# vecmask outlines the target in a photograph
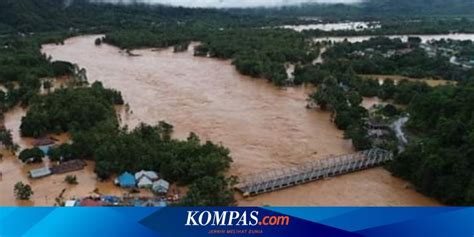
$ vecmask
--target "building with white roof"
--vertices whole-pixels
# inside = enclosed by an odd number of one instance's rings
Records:
[[[167,193],[170,185],[166,180],[162,179],[159,180],[154,182],[152,188],[153,191],[157,193]]]
[[[137,186],[140,188],[151,188],[153,185],[153,181],[148,178],[149,177],[143,176],[138,182]]]
[[[158,175],[157,173],[153,171],[148,171],[142,170],[136,173],[135,174],[135,178],[136,180],[140,180],[141,178],[146,177],[150,180],[153,181],[158,179]]]
[[[44,168],[34,169],[29,171],[29,175],[30,177],[35,179],[45,177],[51,175],[52,173],[50,169],[51,168],[45,167]]]

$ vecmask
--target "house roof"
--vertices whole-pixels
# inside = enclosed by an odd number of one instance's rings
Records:
[[[44,146],[51,145],[55,143],[55,140],[53,138],[47,137],[43,137],[36,139],[34,145],[37,146]]]
[[[39,178],[47,176],[51,174],[51,170],[47,167],[42,167],[44,168],[34,169],[29,171],[29,173],[32,178]]]
[[[153,183],[150,179],[145,176],[143,177],[142,177],[138,183],[138,186],[141,187],[148,186],[152,186],[153,184]]]
[[[169,189],[169,182],[165,181],[167,180],[160,179],[160,180],[154,182],[153,185],[152,189],[156,191],[165,191]]]
[[[103,206],[104,203],[100,202],[102,201],[97,201],[89,199],[83,199],[85,200],[81,200],[81,203],[80,201],[79,206],[86,206],[90,207],[95,206]]]
[[[55,166],[51,168],[52,173],[59,174],[63,173],[70,172],[82,169],[87,165],[85,161],[77,159],[76,160],[72,160],[64,162],[59,165]]]
[[[150,179],[150,180],[154,180],[158,179],[158,175],[157,173],[153,171],[148,171],[142,170],[136,173],[135,174],[135,178],[136,180],[140,180],[142,177],[146,177]]]
[[[77,201],[75,200],[67,200],[65,203],[65,207],[72,207],[76,206]]]
[[[118,183],[120,184],[120,186],[126,187],[135,186],[136,182],[135,178],[132,174],[128,172],[124,172],[124,173],[120,175],[117,179]]]

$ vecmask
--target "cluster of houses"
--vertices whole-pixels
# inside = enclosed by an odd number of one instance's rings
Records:
[[[423,43],[421,44],[420,45],[420,49],[421,48],[426,52],[429,57],[434,57],[439,54],[444,57],[450,57],[456,54],[458,52],[455,49],[446,47],[440,47],[436,46],[431,43]]]
[[[458,57],[457,55],[460,49],[460,47],[455,42],[449,43],[451,41],[447,40],[448,44],[438,45],[436,41],[421,42],[418,44],[420,48],[424,50],[429,57],[435,57],[438,55],[445,57],[450,58],[450,63],[461,67],[465,69],[470,69],[474,68],[474,58],[464,57]],[[384,58],[389,58],[393,56],[399,56],[408,54],[414,51],[416,49],[409,44],[411,43],[407,43],[407,47],[398,49],[391,49],[384,52],[378,49],[374,48],[367,48],[363,50],[359,50],[355,51],[350,54],[352,56],[356,56],[361,57],[368,56],[370,57],[375,54],[381,54]]]
[[[461,50],[461,46],[455,41],[447,40],[445,44],[439,46],[437,41],[430,41],[426,43],[420,44],[420,48],[421,48],[427,53],[429,57],[434,57],[439,54],[444,57],[450,58],[450,63],[461,67],[465,69],[470,69],[474,68],[474,57],[459,57],[457,53]]]
[[[471,60],[459,59],[458,57],[454,56],[453,55],[450,59],[450,63],[455,65],[460,66],[465,69],[470,69],[474,68],[474,58]]]
[[[116,184],[123,188],[147,188],[158,194],[166,194],[168,191],[170,186],[169,182],[163,179],[160,179],[158,174],[153,171],[148,171],[142,170],[134,174],[127,172],[123,173],[114,180]]]
[[[393,56],[399,56],[404,55],[410,53],[414,51],[414,48],[406,47],[408,48],[394,49],[388,50],[385,52],[383,52],[377,49],[371,48],[367,48],[363,50],[357,50],[351,53],[350,55],[352,56],[356,56],[363,57],[367,55],[371,57],[372,55],[377,54],[381,54],[383,57],[388,58],[392,57]]]
[[[137,198],[131,199],[127,197],[120,198],[111,196],[104,196],[99,198],[95,197],[94,198],[90,197],[79,200],[70,200],[65,203],[66,206],[108,206],[112,205],[129,206],[163,206],[164,204],[162,198],[167,194],[171,184],[165,180],[160,178],[157,172],[142,170],[133,174],[129,172],[125,172],[123,173],[115,179],[115,184],[123,188],[132,189],[138,188],[143,189],[151,189],[155,194],[160,195],[161,198]],[[55,174],[62,174],[83,169],[87,164],[84,160],[75,160],[65,161],[51,167],[44,167],[30,170],[29,173],[30,178],[36,179]],[[50,148],[58,141],[53,138],[49,137],[42,137],[35,141],[34,146],[37,147],[47,154]],[[179,197],[170,197],[168,201],[173,201]]]
[[[154,198],[144,197],[121,197],[113,196],[107,195],[109,196],[86,197],[82,199],[73,199],[65,201],[64,204],[65,207],[89,207],[112,206],[120,206],[143,207],[163,207],[167,206],[171,202],[176,201],[176,199],[168,199],[160,198],[152,197]]]
[[[142,170],[133,174],[129,172],[125,172],[123,173],[115,179],[115,184],[123,188],[131,189],[138,188],[145,188],[150,189],[159,196],[149,197],[142,197],[134,196],[130,193],[120,197],[107,195],[103,196],[93,196],[77,199],[68,200],[64,202],[64,207],[81,207],[104,206],[123,206],[146,207],[163,207],[168,205],[168,203],[179,201],[179,197],[178,194],[171,195],[167,195],[170,185],[166,180],[160,179],[158,173],[151,171]]]

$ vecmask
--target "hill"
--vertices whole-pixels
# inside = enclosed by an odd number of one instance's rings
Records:
[[[266,8],[244,9],[222,9],[224,10],[174,7],[160,5],[91,3],[87,0],[76,0],[72,1],[58,0],[1,0],[0,5],[0,34],[17,31],[24,32],[54,31],[74,28],[102,30],[142,26],[147,26],[164,22],[201,21],[205,24],[211,24],[220,26],[239,25],[239,26],[277,23],[295,21],[294,17],[309,16],[326,18],[330,20],[351,19],[380,19],[400,16],[413,18],[417,17],[460,16],[474,17],[474,1],[470,0],[368,0],[362,3],[349,5],[345,4],[307,4],[297,7]]]

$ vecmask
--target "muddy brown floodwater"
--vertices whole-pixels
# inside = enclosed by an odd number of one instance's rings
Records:
[[[175,125],[177,138],[185,138],[192,130],[204,140],[211,140],[230,148],[234,160],[230,172],[234,175],[245,176],[246,174],[299,164],[305,161],[323,158],[329,155],[335,155],[353,152],[350,141],[344,140],[343,135],[330,121],[330,116],[326,112],[305,110],[307,94],[312,89],[303,87],[282,89],[275,87],[263,80],[241,76],[228,61],[195,57],[189,52],[174,54],[171,49],[161,50],[136,50],[137,57],[126,56],[117,48],[108,45],[94,46],[94,40],[99,36],[83,36],[69,39],[62,45],[43,45],[43,52],[58,60],[71,61],[86,69],[90,81],[97,80],[102,81],[106,87],[114,88],[121,91],[134,113],[122,117],[123,123],[132,127],[141,122],[153,124],[161,120],[167,121]],[[438,205],[438,203],[406,187],[406,182],[393,177],[381,167],[319,182],[315,182],[292,188],[245,199],[238,197],[240,205],[430,205]],[[92,183],[95,177],[89,177]]]
[[[54,175],[40,179],[33,180],[28,178],[28,170],[50,166],[50,161],[46,158],[42,164],[24,164],[15,156],[10,151],[0,150],[3,157],[0,161],[0,171],[2,174],[0,177],[0,206],[52,206],[56,204],[55,198],[62,193],[65,199],[72,198],[79,198],[98,194],[100,193],[114,195],[122,195],[128,192],[114,185],[112,181],[104,182],[98,182],[94,170],[94,162],[87,162],[86,168],[82,170],[59,175]],[[35,139],[20,137],[19,128],[21,123],[21,119],[27,111],[18,107],[5,114],[4,124],[6,128],[12,130],[13,139],[22,149],[32,147]],[[13,191],[14,184],[20,181],[31,185],[34,193],[30,201],[22,201],[16,200]],[[68,185],[64,180],[67,175],[75,175],[79,183],[78,185]],[[61,143],[65,142],[70,139],[66,133],[59,135],[51,135]],[[150,192],[143,190],[136,196],[153,196]]]

